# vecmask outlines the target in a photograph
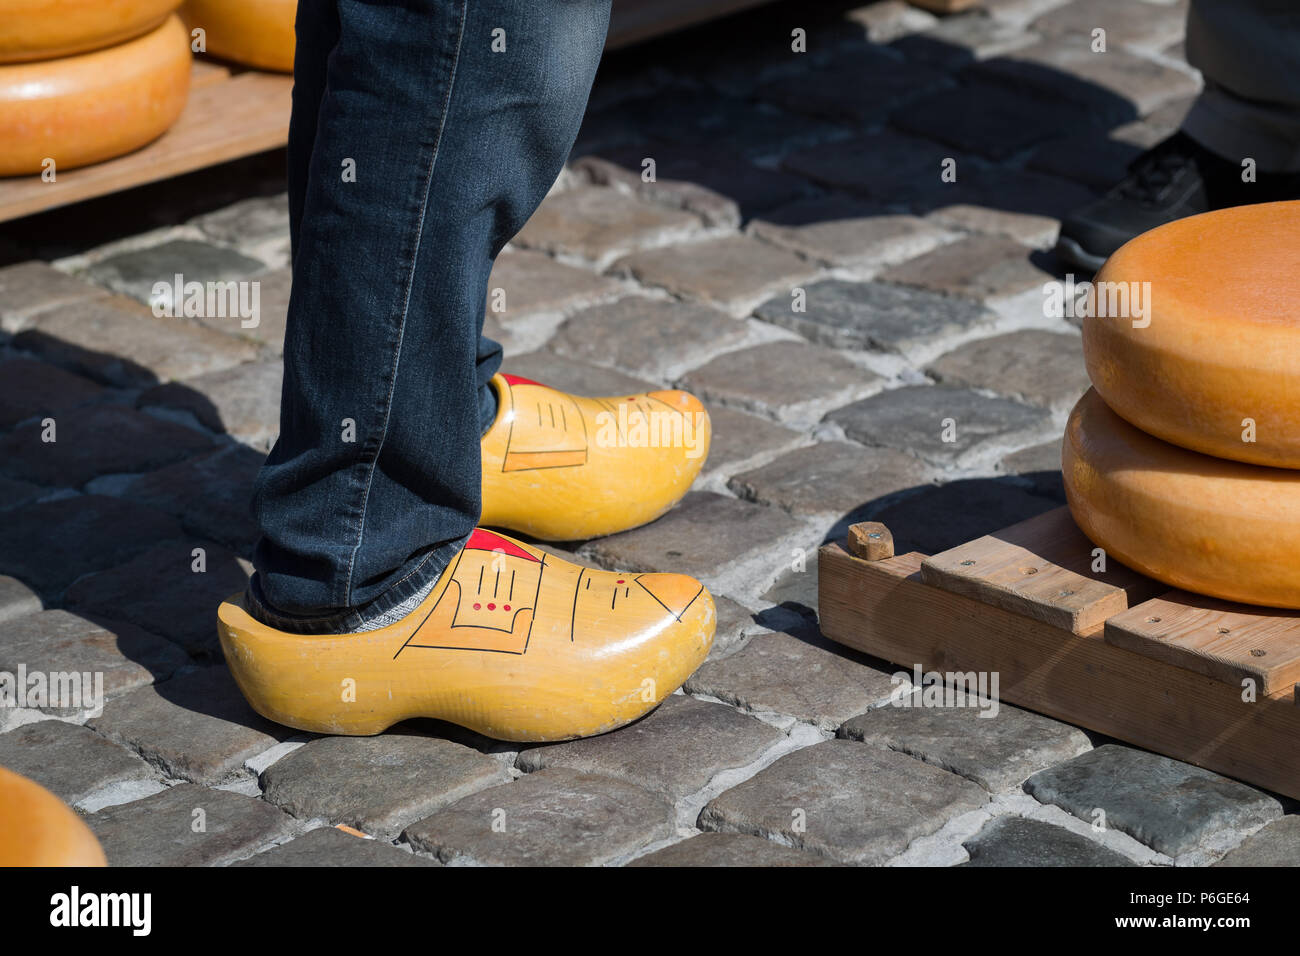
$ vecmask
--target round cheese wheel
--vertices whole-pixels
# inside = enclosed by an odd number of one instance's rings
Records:
[[[1150,290],[1145,315],[1086,316],[1082,340],[1088,371],[1095,388],[1115,412],[1144,431],[1186,448],[1237,461],[1300,469],[1300,285],[1300,201],[1234,207],[1176,221],[1138,236],[1115,253],[1098,274],[1098,311],[1121,305],[1120,290],[1128,290],[1132,314],[1132,293]]]
[[[203,28],[206,36],[206,52],[215,56],[258,68],[292,73],[295,53],[295,20],[297,0],[187,0],[183,13],[190,28]]]
[[[1067,423],[1062,465],[1068,503],[1078,526],[1113,559],[1174,587],[1230,600],[1282,608],[1300,607],[1300,471],[1251,465],[1203,455],[1160,441],[1122,420],[1091,388],[1074,408]]]
[[[117,44],[152,30],[180,6],[181,0],[0,0],[0,64],[68,56]]]
[[[52,158],[56,172],[93,163],[132,151],[161,135],[178,118],[188,95],[191,59],[188,33],[178,17],[173,15],[157,28],[136,39],[106,49],[50,61],[0,66],[0,176],[42,172]]]
[[[106,866],[105,856],[96,838],[81,818],[54,795],[29,779],[0,767],[0,867],[21,866]]]

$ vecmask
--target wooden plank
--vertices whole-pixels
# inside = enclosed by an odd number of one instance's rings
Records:
[[[1240,690],[1244,679],[1254,680],[1257,692],[1269,696],[1294,687],[1300,678],[1300,612],[1251,607],[1181,591],[1170,591],[1107,620],[1103,634],[1107,643],[1209,676]]]
[[[191,73],[191,92],[210,85],[228,80],[231,75],[231,70],[226,64],[200,57],[195,57],[192,62]]]
[[[1145,577],[1111,560],[1106,563],[1106,572],[1094,572],[1093,544],[1081,533],[1066,507],[1061,507],[926,559],[922,565],[922,577],[928,584],[1051,624],[1077,635],[1100,631],[1106,619],[1167,590],[1167,586]]]
[[[1300,712],[1290,691],[1243,702],[1240,690],[1196,672],[1108,644],[1100,633],[1080,636],[1030,618],[925,584],[920,577],[921,555],[912,554],[874,563],[855,558],[838,544],[825,545],[819,553],[819,613],[822,632],[835,641],[908,668],[942,672],[993,671],[999,675],[999,699],[1300,799]]]
[[[222,82],[207,83],[192,91],[187,104],[175,125],[150,145],[125,156],[79,169],[60,171],[55,182],[43,182],[38,176],[0,180],[0,222],[74,202],[155,181],[284,145],[287,141],[292,77],[251,71]]]

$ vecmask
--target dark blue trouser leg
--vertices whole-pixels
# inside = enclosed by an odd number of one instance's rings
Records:
[[[396,606],[435,579],[478,521],[480,506],[480,391],[500,363],[500,348],[481,338],[488,277],[495,256],[534,211],[561,168],[577,132],[606,33],[610,0],[407,0],[403,3],[354,0],[310,0],[300,5],[289,177],[294,259],[285,352],[280,436],[255,484],[254,513],[263,533],[255,554],[258,595],[278,611],[345,625]]]

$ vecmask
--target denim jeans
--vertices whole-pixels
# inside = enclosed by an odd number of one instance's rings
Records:
[[[255,482],[252,511],[262,533],[254,554],[254,594],[260,602],[306,625],[343,628],[401,604],[435,580],[478,522],[481,504],[480,437],[495,402],[487,384],[501,361],[501,347],[481,336],[489,275],[494,259],[538,206],[559,173],[577,134],[607,32],[610,0],[304,0],[299,4],[288,174],[293,259],[279,437]]]

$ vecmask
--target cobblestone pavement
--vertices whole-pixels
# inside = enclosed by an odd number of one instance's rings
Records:
[[[1273,795],[1004,704],[995,720],[965,710],[887,707],[895,668],[836,647],[817,632],[815,547],[864,517],[888,522],[902,550],[936,551],[1061,504],[1058,446],[1066,410],[1086,386],[1077,328],[1044,312],[1042,284],[1061,275],[1050,250],[1060,215],[1117,177],[1127,159],[1174,128],[1200,81],[1181,59],[1184,4],[1110,0],[990,0],[987,11],[944,19],[889,0],[864,6],[779,4],[606,58],[573,159],[547,201],[496,264],[487,326],[508,348],[507,370],[590,395],[669,385],[693,389],[708,402],[717,438],[704,475],[678,509],[646,528],[562,548],[602,567],[692,572],[719,595],[717,647],[683,690],[638,724],[600,738],[517,750],[435,722],[411,722],[375,739],[300,735],[257,718],[233,686],[212,633],[216,602],[245,583],[253,531],[245,506],[251,477],[276,434],[280,347],[288,289],[286,205],[273,160],[191,177],[11,227],[0,240],[10,265],[0,270],[0,634],[0,669],[103,672],[103,713],[0,709],[0,764],[33,776],[84,813],[114,863],[371,864],[1183,864],[1300,862],[1300,824]],[[260,279],[261,326],[245,331],[232,319],[156,319],[147,306],[155,281]],[[1108,29],[1109,53],[1087,52],[1092,27]],[[792,28],[807,30],[807,53],[790,52]],[[943,159],[956,159],[957,183],[939,182]],[[946,417],[959,421],[958,442],[939,440]],[[330,826],[341,823],[375,837],[366,842]]]

